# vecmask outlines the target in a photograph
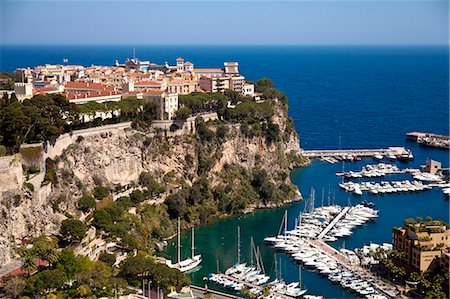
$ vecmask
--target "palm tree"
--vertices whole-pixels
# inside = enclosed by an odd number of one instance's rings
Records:
[[[28,277],[31,273],[31,272],[37,269],[37,266],[33,258],[33,256],[29,255],[23,257],[23,263],[21,267],[21,269],[27,271]]]

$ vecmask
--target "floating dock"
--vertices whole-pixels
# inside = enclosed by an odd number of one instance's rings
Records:
[[[341,159],[349,156],[356,157],[372,157],[375,155],[384,155],[382,156],[391,155],[401,155],[407,152],[404,147],[390,147],[386,149],[381,148],[379,149],[357,149],[323,150],[302,150],[302,155],[306,157],[314,159],[315,158],[339,158]]]
[[[416,142],[421,145],[426,146],[445,149],[450,149],[450,137],[448,136],[431,133],[419,132],[410,132],[406,134],[407,140]]]

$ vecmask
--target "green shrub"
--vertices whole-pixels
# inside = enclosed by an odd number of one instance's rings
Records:
[[[33,192],[34,192],[34,185],[28,182],[24,182],[23,184],[24,188],[26,188]]]
[[[86,212],[87,212],[92,209],[95,208],[96,204],[96,202],[94,198],[92,196],[88,195],[83,195],[85,196],[81,197],[78,203],[78,207],[81,211]]]
[[[111,193],[110,189],[109,189],[105,187],[100,186],[95,188],[93,194],[96,200],[101,200],[106,197]]]

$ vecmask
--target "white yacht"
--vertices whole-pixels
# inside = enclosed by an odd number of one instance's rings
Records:
[[[180,238],[180,219],[178,219],[177,243],[177,263],[173,264],[171,260],[166,260],[166,264],[168,267],[180,270],[182,272],[186,272],[191,271],[198,267],[202,261],[202,259],[201,255],[195,255],[194,250],[195,252],[195,247],[194,228],[192,228],[191,234],[192,242],[191,253],[191,257],[184,260],[181,260],[181,254],[180,247],[181,249]]]

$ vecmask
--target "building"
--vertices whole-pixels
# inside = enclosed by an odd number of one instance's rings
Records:
[[[225,74],[238,75],[239,75],[238,64],[238,62],[224,62],[224,68]]]
[[[176,59],[176,71],[180,73],[189,72],[193,72],[194,70],[194,65],[193,63],[188,61],[184,63],[184,59],[180,57]]]
[[[168,82],[167,87],[167,89],[168,93],[189,94],[198,90],[199,86],[198,82],[194,80],[179,80],[175,79]]]
[[[149,91],[144,93],[143,94],[143,99],[147,101],[155,101],[157,108],[157,116],[158,120],[172,120],[175,115],[175,111],[178,110],[178,93],[169,93],[162,91]]]
[[[447,225],[440,221],[427,221],[425,222],[414,222],[405,224],[402,228],[393,228],[393,249],[406,254],[406,263],[416,270],[422,273],[441,264],[442,250],[447,250],[450,244],[448,239],[450,235],[450,230]],[[445,257],[449,258],[446,254]]]
[[[225,74],[222,68],[194,68],[194,71],[196,79],[198,80],[203,77],[210,78],[216,78],[224,76]]]
[[[127,59],[124,65],[125,65],[125,68],[127,71],[132,70],[148,71],[150,65],[150,61],[140,61],[139,59],[135,58],[130,58],[132,59]]]
[[[434,175],[440,171],[441,169],[441,163],[437,161],[433,160],[428,160],[423,168],[423,171],[430,173]]]
[[[229,88],[234,91],[241,93],[243,93],[243,89],[246,82],[245,81],[245,77],[238,75],[236,76],[230,76],[229,79]]]
[[[230,78],[228,77],[203,77],[198,81],[201,89],[207,92],[223,92],[227,89],[230,89]]]

